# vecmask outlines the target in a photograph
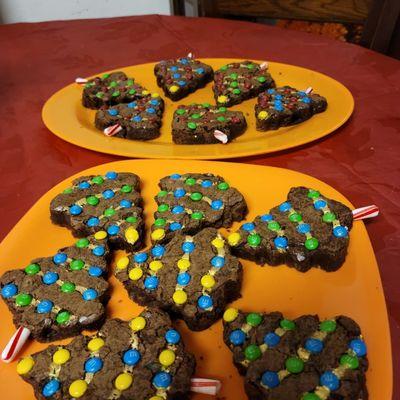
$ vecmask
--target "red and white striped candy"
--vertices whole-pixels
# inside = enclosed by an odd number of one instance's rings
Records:
[[[192,52],[190,52],[187,54],[187,58],[192,59],[194,58],[194,56]]]
[[[16,357],[26,341],[30,335],[30,330],[24,327],[19,327],[10,340],[4,349],[1,355],[1,360],[6,363],[10,362]]]
[[[358,208],[352,211],[354,221],[355,220],[361,220],[375,217],[379,215],[379,208],[375,205],[372,205],[364,207]]]
[[[226,134],[219,130],[215,130],[214,133],[214,137],[218,140],[224,144],[226,144],[228,142],[228,138]]]
[[[212,395],[214,396],[218,393],[221,388],[221,382],[217,380],[212,379],[198,378],[192,378],[191,381],[191,385],[190,390],[193,392]]]
[[[103,132],[105,135],[110,137],[113,136],[119,132],[123,129],[120,124],[117,124],[110,126],[104,129]]]
[[[75,79],[75,83],[80,84],[85,84],[89,81],[87,79],[78,77],[78,78]]]
[[[268,67],[268,62],[264,62],[260,65],[260,69],[263,70],[267,69]]]
[[[313,90],[313,88],[312,87],[308,87],[305,91],[306,94],[310,94]]]

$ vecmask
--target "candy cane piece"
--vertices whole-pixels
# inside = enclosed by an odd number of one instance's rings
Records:
[[[75,83],[80,84],[85,84],[89,81],[87,79],[78,77],[78,78],[75,79]]]
[[[305,91],[306,94],[311,94],[313,90],[314,89],[310,86],[311,87],[308,87]]]
[[[214,395],[214,396],[218,393],[221,388],[221,382],[217,380],[212,379],[198,378],[192,378],[191,381],[191,385],[190,390],[193,392],[205,394]]]
[[[104,129],[104,131],[103,131],[105,135],[110,137],[113,136],[119,132],[123,129],[120,124],[116,124],[111,126],[110,126]]]
[[[6,363],[11,362],[18,354],[22,347],[29,337],[31,333],[30,330],[24,327],[19,327],[11,338],[1,354],[1,360]]]
[[[215,130],[214,133],[214,137],[218,140],[225,144],[228,142],[228,138],[226,134],[219,130]]]
[[[260,65],[260,69],[262,70],[264,70],[268,69],[268,62],[264,62]]]
[[[364,207],[358,208],[352,211],[354,221],[355,220],[360,220],[375,217],[379,215],[379,208],[375,205],[372,205]]]
[[[194,56],[192,52],[190,52],[187,54],[187,58],[192,59],[194,58]]]

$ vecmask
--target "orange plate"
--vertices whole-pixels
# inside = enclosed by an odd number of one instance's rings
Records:
[[[255,126],[254,108],[256,98],[231,108],[244,112],[248,123],[248,128],[244,134],[227,145],[218,144],[206,145],[177,145],[172,142],[171,131],[171,123],[174,110],[181,104],[208,102],[214,104],[212,83],[176,103],[164,96],[161,89],[157,86],[153,71],[155,63],[118,68],[153,92],[160,92],[166,103],[160,138],[146,142],[141,142],[108,137],[94,127],[95,110],[85,109],[81,104],[82,87],[74,83],[67,86],[56,93],[46,102],[42,112],[42,118],[48,129],[61,138],[78,146],[101,152],[131,157],[148,158],[203,159],[222,159],[268,153],[295,147],[318,139],[330,133],[345,123],[352,113],[354,106],[354,100],[348,89],[334,79],[314,71],[290,65],[270,62],[269,69],[278,85],[290,85],[299,89],[305,89],[311,85],[317,93],[327,97],[328,109],[323,113],[316,115],[304,123],[267,132],[256,131]],[[236,59],[201,59],[215,69],[230,62],[241,61]]]
[[[368,234],[362,222],[355,222],[351,235],[349,252],[345,263],[339,271],[331,273],[313,269],[304,274],[286,266],[262,268],[250,262],[243,261],[245,271],[242,298],[233,304],[246,310],[263,311],[281,310],[290,319],[306,313],[319,314],[322,319],[344,313],[360,323],[367,344],[370,367],[366,376],[371,399],[387,400],[391,398],[392,386],[392,367],[390,337],[386,307],[378,268]],[[67,229],[52,225],[49,218],[49,204],[51,199],[69,185],[72,178],[89,174],[102,174],[110,170],[135,172],[142,178],[143,194],[146,206],[146,222],[149,227],[155,207],[153,196],[158,192],[157,183],[160,178],[171,173],[200,172],[210,172],[221,175],[233,186],[237,188],[245,195],[250,211],[248,219],[265,212],[285,199],[291,186],[303,185],[320,190],[325,195],[340,201],[352,207],[349,201],[328,185],[314,178],[290,170],[241,164],[193,161],[189,168],[185,161],[163,161],[128,160],[98,166],[82,172],[57,185],[42,197],[13,229],[0,246],[0,267],[2,272],[7,269],[25,266],[32,258],[51,255],[59,248],[73,243],[74,239]],[[188,348],[197,356],[197,376],[219,378],[223,384],[221,397],[230,400],[245,398],[242,379],[233,366],[231,353],[222,342],[222,324],[220,320],[209,329],[202,332],[190,332],[183,323],[178,323]],[[8,393],[7,399],[29,400],[33,398],[33,390],[18,377],[14,362],[10,365],[0,363],[0,393]],[[109,316],[129,319],[142,309],[130,301],[121,284],[113,276],[110,280],[112,287],[112,298],[109,304]],[[2,300],[0,306],[2,325],[0,335],[0,347],[4,346],[14,331],[11,316]],[[46,345],[30,341],[22,356],[43,349]],[[194,400],[211,399],[206,396],[194,395]]]

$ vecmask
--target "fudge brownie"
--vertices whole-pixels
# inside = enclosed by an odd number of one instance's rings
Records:
[[[198,144],[227,143],[244,132],[247,125],[246,120],[242,112],[238,111],[229,111],[224,107],[211,106],[208,102],[203,104],[194,104],[187,106],[179,106],[175,112],[172,123],[172,133],[173,141],[178,144]]]
[[[150,140],[160,136],[160,129],[162,122],[162,118],[164,107],[164,101],[156,94],[151,95],[153,96],[140,99],[129,103],[116,105],[107,109],[101,109],[97,111],[95,118],[95,125],[97,129],[101,130],[108,136],[114,136],[134,140]],[[110,133],[104,130],[110,127],[116,127]]]
[[[76,335],[84,329],[98,329],[105,320],[105,305],[108,300],[108,284],[104,277],[107,273],[107,265],[109,254],[106,235],[97,235],[80,239],[72,246],[60,249],[53,257],[38,258],[33,260],[25,269],[16,269],[5,272],[0,279],[1,295],[13,316],[13,320],[16,327],[22,326],[29,329],[36,340],[46,342]]]
[[[182,175],[175,173],[160,180],[159,186],[161,190],[155,198],[158,208],[154,215],[155,220],[152,226],[151,238],[153,243],[166,243],[178,232],[193,234],[206,227],[229,227],[233,222],[242,220],[247,212],[247,205],[243,196],[237,189],[231,187],[222,177],[211,174],[187,173]]]
[[[98,109],[104,106],[109,106],[121,103],[128,103],[140,99],[150,97],[150,92],[134,81],[134,78],[129,77],[124,73],[118,70],[117,72],[107,73],[89,80],[84,87],[82,98],[82,103],[85,108]]]
[[[215,72],[214,77],[214,85],[213,87],[214,95],[217,105],[228,107],[237,104],[254,97],[271,87],[275,87],[275,83],[268,71],[267,67],[251,61],[242,61],[240,62],[227,64]]]
[[[230,308],[224,312],[224,341],[233,353],[233,360],[240,373],[245,376],[245,390],[250,400],[368,400],[365,374],[368,368],[367,351],[359,326],[350,318],[341,315],[321,322],[316,315],[304,315],[292,321],[283,317],[280,312],[264,313],[246,313]]]
[[[171,325],[169,317],[161,311],[149,309],[130,321],[123,321],[119,319],[109,319],[95,336],[80,335],[67,345],[52,345],[45,349],[21,360],[17,365],[17,373],[32,386],[37,399],[63,399],[78,398],[84,400],[127,399],[144,400],[155,399],[174,400],[189,399],[190,382],[195,369],[195,360],[193,355],[187,352],[179,334]]]
[[[135,253],[131,258],[124,257],[117,261],[116,276],[124,285],[129,295],[133,300],[141,305],[158,307],[168,312],[173,316],[184,320],[190,329],[196,331],[203,330],[207,328],[220,318],[227,304],[240,296],[242,277],[242,267],[239,261],[230,254],[229,247],[215,228],[207,228],[192,236],[176,233],[171,241],[165,245],[156,245],[146,252]]]
[[[251,260],[261,265],[266,264],[272,265],[285,264],[304,272],[314,266],[318,266],[327,271],[335,271],[344,263],[349,242],[349,232],[352,226],[353,218],[351,210],[340,202],[326,198],[317,191],[303,187],[296,187],[291,189],[285,202],[271,209],[269,213],[256,217],[254,221],[243,224],[239,230],[229,235],[228,240],[233,249],[233,253],[243,258]]]
[[[257,130],[263,131],[270,130],[274,130],[284,126],[292,125],[300,123],[310,118],[315,114],[325,111],[327,107],[327,102],[325,98],[317,94],[300,91],[289,86],[285,86],[274,89],[272,87],[258,96],[258,101],[255,107],[256,125]]]
[[[154,73],[157,79],[157,83],[163,90],[166,96],[175,101],[179,100],[194,92],[198,89],[204,86],[213,79],[213,69],[208,65],[189,57],[184,57],[186,58],[164,60],[155,65],[154,69]]]
[[[69,228],[76,237],[80,237],[92,234],[99,231],[107,231],[110,245],[115,249],[124,249],[128,251],[140,249],[143,245],[144,236],[143,203],[140,193],[140,180],[137,175],[130,173],[109,171],[103,176],[84,176],[77,178],[72,182],[72,186],[66,189],[52,200],[50,206],[51,219],[53,223]]]

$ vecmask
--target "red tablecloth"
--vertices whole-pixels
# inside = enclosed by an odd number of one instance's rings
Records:
[[[2,216],[0,239],[6,234],[43,193],[61,180],[83,169],[120,158],[86,150],[63,141],[50,133],[41,122],[41,109],[46,99],[57,90],[70,83],[78,76],[87,76],[103,70],[179,56],[192,50],[197,57],[230,57],[262,59],[293,64],[313,69],[331,76],[346,85],[354,95],[356,104],[354,115],[346,125],[327,138],[294,150],[271,155],[246,158],[235,161],[291,168],[320,178],[340,191],[356,205],[378,204],[382,215],[367,226],[379,264],[387,301],[391,326],[395,372],[395,382],[400,382],[400,299],[399,292],[400,270],[399,262],[400,224],[399,189],[400,109],[400,62],[363,48],[304,33],[255,24],[213,19],[191,19],[178,17],[146,16],[139,17],[7,25],[0,26],[0,84],[2,101],[0,105],[0,168],[3,179],[0,193]],[[395,398],[399,399],[400,384],[395,383]]]

